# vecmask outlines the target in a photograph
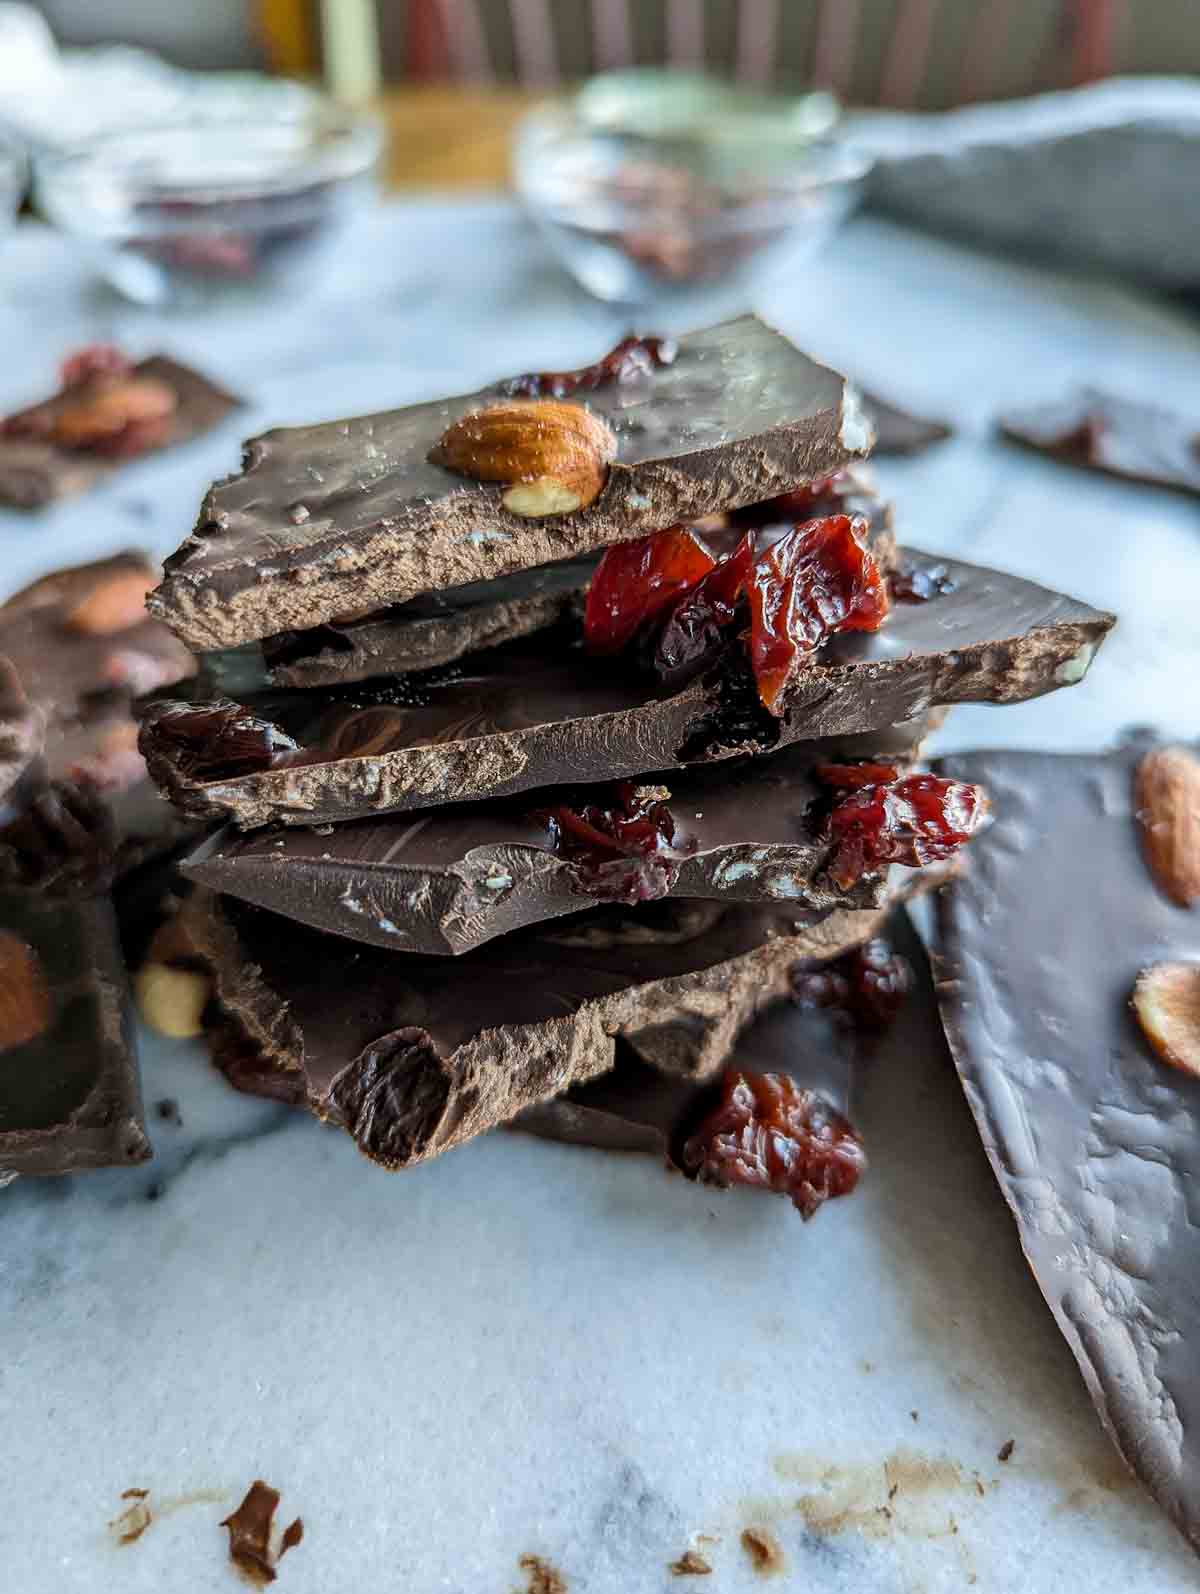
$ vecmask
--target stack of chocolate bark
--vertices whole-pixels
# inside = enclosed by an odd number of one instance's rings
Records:
[[[905,984],[901,965],[873,940],[893,903],[942,879],[987,808],[979,786],[913,770],[930,719],[954,701],[1016,702],[1081,680],[1112,618],[1026,581],[897,546],[889,513],[860,467],[872,443],[852,389],[749,316],[680,339],[628,339],[592,368],[521,376],[458,398],[253,439],[241,473],[215,486],[149,606],[202,661],[197,678],[146,705],[140,744],[153,777],[183,814],[223,824],[182,865],[194,888],[178,929],[187,964],[212,974],[205,1020],[215,1061],[237,1087],[298,1104],[349,1131],[367,1156],[402,1169],[501,1123],[665,1151],[686,1170],[721,1183],[756,1183],[790,1195],[803,1213],[854,1184],[862,1153],[837,1093],[820,1081],[848,1012],[879,1023]]]

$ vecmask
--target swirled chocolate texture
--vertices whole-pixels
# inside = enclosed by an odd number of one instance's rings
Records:
[[[842,377],[809,359],[763,321],[749,315],[681,338],[674,362],[637,380],[589,389],[585,401],[614,430],[618,449],[601,494],[591,506],[572,515],[525,519],[502,507],[503,487],[474,481],[430,463],[427,456],[450,423],[503,397],[504,383],[461,396],[351,419],[269,432],[246,444],[243,471],[211,488],[192,534],[171,558],[150,608],[196,651],[229,648],[287,630],[306,630],[338,618],[359,617],[427,593],[562,561],[621,540],[779,494],[867,454],[872,434]]]
[[[844,633],[831,638],[788,686],[779,719],[763,710],[743,649],[735,641],[707,672],[676,691],[657,686],[624,662],[590,658],[576,639],[557,631],[470,657],[459,666],[345,691],[276,693],[218,705],[202,715],[168,700],[149,709],[140,742],[152,774],[172,800],[197,814],[234,818],[242,826],[331,822],[582,782],[624,778],[784,748],[798,741],[849,735],[922,721],[932,707],[967,701],[1018,702],[1082,680],[1114,617],[1017,577],[952,560],[936,560],[909,550],[907,573],[938,572],[935,596],[923,603],[896,602],[880,631]]]
[[[938,767],[953,778],[987,782],[994,820],[968,850],[962,877],[939,901],[940,999],[952,1052],[998,1180],[1016,1219],[1021,1245],[1107,1430],[1128,1464],[1196,1547],[1200,1537],[1200,1080],[1169,1067],[1152,1052],[1127,1004],[1141,969],[1163,960],[1200,961],[1200,912],[1179,907],[1159,890],[1146,869],[1135,811],[1134,773],[1147,745],[1133,744],[1105,756],[988,752],[943,759]]]

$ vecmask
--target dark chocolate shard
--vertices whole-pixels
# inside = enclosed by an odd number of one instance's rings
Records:
[[[219,1524],[228,1530],[230,1558],[244,1578],[254,1586],[263,1587],[276,1580],[278,1563],[287,1552],[302,1542],[304,1533],[302,1520],[296,1517],[281,1534],[277,1548],[274,1542],[274,1518],[280,1499],[280,1493],[260,1479],[254,1481],[236,1510]]]
[[[105,898],[78,891],[68,897],[0,889],[0,1186],[16,1175],[50,1175],[142,1162],[152,1154],[145,1134],[125,976],[112,908]]]
[[[234,652],[222,660],[212,654],[204,661],[205,669],[225,675],[231,692],[272,686],[307,687],[342,684],[385,674],[419,670],[453,662],[467,654],[541,631],[581,611],[584,595],[596,565],[596,555],[588,555],[512,573],[496,579],[430,593],[360,620],[334,621],[313,630],[274,636]],[[868,519],[871,552],[881,569],[891,568],[895,550],[890,509],[879,497],[872,478],[862,469],[842,472],[837,495],[838,507]],[[736,528],[706,523],[703,534],[710,546],[729,553],[744,529],[755,523],[752,506],[738,514]],[[774,507],[763,504],[761,525],[771,525]]]
[[[899,407],[873,393],[862,390],[860,394],[863,409],[875,433],[874,456],[916,454],[953,435],[953,428],[945,422],[920,416]]]
[[[89,564],[56,571],[18,592],[0,607],[0,654],[7,657],[44,730],[37,778],[43,786],[72,787],[99,794],[110,813],[119,845],[116,866],[122,871],[177,845],[196,828],[159,797],[139,752],[132,703],[142,693],[174,685],[195,672],[196,660],[165,627],[145,614],[143,599],[157,577],[157,568],[140,553],[126,552]],[[0,702],[0,736],[5,710]]]
[[[699,1077],[717,1070],[743,1024],[788,988],[788,971],[799,958],[829,958],[873,935],[887,909],[843,909],[826,916],[668,900],[631,909],[608,908],[533,931],[520,931],[458,958],[434,958],[348,944],[273,914],[198,889],[184,910],[186,929],[214,972],[217,1000],[206,1015],[215,1063],[238,1088],[300,1105],[351,1132],[363,1153],[391,1169],[404,1168],[458,1144],[612,1067],[618,1037],[657,1068]],[[908,887],[921,890],[944,876],[922,871]]]
[[[674,362],[637,380],[586,393],[587,406],[607,421],[617,436],[617,454],[599,498],[583,512],[544,519],[522,518],[501,507],[502,487],[479,483],[430,463],[427,456],[451,422],[502,397],[503,383],[467,395],[348,420],[270,432],[247,443],[243,472],[211,488],[193,533],[172,558],[150,607],[196,650],[233,647],[286,630],[307,630],[342,616],[368,614],[432,591],[471,583],[593,552],[608,543],[774,496],[809,479],[826,475],[869,451],[871,434],[841,376],[813,362],[756,317],[747,316],[682,338]]]
[[[952,1052],[997,1178],[1017,1220],[1022,1247],[1106,1428],[1128,1464],[1194,1545],[1200,1549],[1200,1135],[1200,1080],[1167,1066],[1152,1050],[1127,1005],[1139,971],[1162,960],[1200,961],[1200,914],[1177,906],[1154,884],[1143,858],[1134,795],[1134,774],[1147,743],[1096,756],[988,751],[941,760],[943,773],[988,784],[994,822],[972,845],[961,881],[939,900],[940,1000]]]
[[[615,802],[611,785],[601,785],[495,803],[350,822],[325,832],[303,829],[245,834],[229,828],[205,842],[181,864],[184,874],[199,883],[325,931],[395,950],[456,955],[507,932],[619,898],[623,880],[594,879],[578,859],[555,847],[555,828],[537,806]],[[812,773],[816,763],[882,758],[906,768],[915,757],[924,727],[907,726],[865,737],[796,745],[770,757],[672,774],[665,802],[674,826],[667,865],[642,881],[638,858],[626,859],[640,898],[662,895],[733,902],[784,903],[798,911],[825,911],[840,906],[874,907],[884,898],[886,875],[866,877],[848,891],[839,890],[825,874],[834,848],[824,832],[830,792]]]
[[[1001,433],[1011,440],[1066,463],[1141,483],[1200,495],[1200,420],[1086,386],[1060,401],[1003,416],[998,423]]]
[[[299,751],[265,749],[255,773],[234,762],[217,732],[226,709],[210,714],[171,700],[150,706],[139,742],[153,776],[173,800],[196,815],[232,817],[243,826],[329,822],[580,782],[620,779],[923,720],[933,706],[970,701],[1017,702],[1081,681],[1114,617],[1012,575],[907,551],[912,566],[938,565],[953,585],[923,604],[895,604],[881,631],[835,635],[788,687],[779,719],[765,712],[738,642],[708,672],[675,692],[649,684],[623,661],[598,661],[557,632],[475,656],[458,669],[406,677],[369,689],[249,697],[246,705],[267,727],[299,744]]]
[[[0,435],[0,504],[23,509],[37,508],[80,492],[134,461],[67,449],[36,438]],[[133,375],[163,383],[175,393],[178,404],[165,436],[154,450],[186,442],[212,429],[243,402],[196,371],[165,356],[155,356],[135,364]]]

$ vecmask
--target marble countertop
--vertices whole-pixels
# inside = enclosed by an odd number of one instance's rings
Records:
[[[695,1189],[647,1162],[537,1143],[501,1132],[396,1178],[305,1117],[234,1095],[195,1046],[144,1039],[143,1077],[157,1159],[140,1170],[13,1185],[0,1195],[0,1414],[7,1507],[0,1520],[0,1581],[15,1594],[218,1593],[238,1587],[218,1524],[257,1476],[281,1490],[283,1520],[302,1515],[306,1538],[278,1569],[285,1594],[537,1590],[524,1556],[555,1566],[570,1594],[629,1594],[684,1587],[667,1564],[698,1546],[716,1574],[694,1586],[739,1594],[763,1583],[740,1536],[761,1529],[778,1549],[777,1586],[836,1594],[1034,1593],[1083,1586],[1098,1594],[1171,1594],[1200,1585],[1196,1560],[1118,1463],[1033,1283],[928,1010],[914,1011],[900,1062],[871,1075],[861,1117],[873,1161],[860,1191],[804,1226],[784,1202]],[[1122,621],[1083,687],[1021,707],[956,709],[938,744],[1096,747],[1137,721],[1194,736],[1200,503],[1059,468],[993,441],[989,421],[1002,406],[1056,395],[1077,378],[1194,407],[1200,323],[1110,285],[1002,262],[865,219],[761,296],[757,307],[807,347],[898,399],[956,420],[959,436],[916,460],[879,466],[908,541],[1006,567],[1118,612]],[[360,224],[337,280],[298,302],[161,320],[104,296],[64,245],[32,224],[0,244],[0,410],[44,387],[62,350],[101,337],[194,360],[248,396],[248,409],[215,436],[122,473],[86,498],[34,519],[0,514],[0,583],[8,591],[53,565],[135,544],[166,553],[182,536],[208,479],[233,467],[243,432],[467,389],[507,369],[573,365],[623,331],[622,317],[575,294],[505,202],[393,204]],[[148,1489],[152,1526],[128,1547],[109,1528],[130,1488]],[[179,1124],[156,1115],[162,1100],[178,1103]]]

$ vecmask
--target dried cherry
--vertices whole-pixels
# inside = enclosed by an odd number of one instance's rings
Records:
[[[500,391],[508,397],[543,397],[564,398],[581,391],[589,391],[612,384],[619,385],[673,364],[679,348],[674,339],[655,336],[642,337],[631,335],[623,339],[605,356],[593,365],[571,371],[535,373],[527,373],[502,384]]]
[[[241,704],[231,700],[219,700],[196,705],[173,699],[156,703],[145,718],[140,739],[141,750],[151,768],[164,762],[187,778],[203,781],[234,778],[270,769],[301,750],[299,744],[270,721],[261,718]]]
[[[843,955],[836,964],[848,986],[848,1004],[857,1024],[870,1029],[883,1030],[891,1025],[913,988],[914,978],[912,967],[904,956],[895,952],[884,938],[875,938]]]
[[[754,563],[747,591],[750,609],[750,656],[763,705],[774,714],[782,713],[782,696],[798,664],[833,633],[846,630],[877,631],[888,610],[888,598],[883,578],[864,540],[866,521],[858,516],[834,515],[800,524],[764,551]]]
[[[133,375],[133,364],[120,349],[112,345],[96,344],[86,346],[74,352],[63,360],[60,367],[60,381],[62,388],[67,389],[89,381],[96,377],[125,379]]]
[[[855,790],[868,785],[891,784],[900,778],[900,772],[897,766],[882,762],[865,761],[852,764],[824,763],[814,766],[814,775],[823,783],[842,790]]]
[[[726,643],[728,630],[738,616],[739,607],[754,559],[754,535],[747,532],[729,556],[718,564],[672,608],[659,634],[654,653],[654,668],[661,679],[673,684],[691,676],[707,666]]]
[[[716,565],[715,557],[701,538],[688,527],[676,526],[643,538],[609,546],[602,557],[591,582],[585,610],[584,635],[590,651],[610,654],[624,648],[645,624],[659,615],[683,594],[696,586]]]
[[[828,1200],[851,1192],[866,1164],[860,1137],[848,1120],[818,1094],[798,1086],[789,1076],[729,1070],[722,1081],[720,1102],[683,1146],[683,1167],[704,1181],[726,1187],[737,1184],[760,1188],[788,1196],[806,1221]]]
[[[676,822],[666,800],[669,796],[665,789],[624,782],[617,784],[611,806],[593,803],[577,808],[563,803],[539,814],[549,827],[554,852],[572,862],[580,888],[588,895],[626,904],[655,900],[668,894],[675,884],[680,862],[688,852],[676,846]]]
[[[947,858],[963,845],[980,825],[989,805],[981,787],[920,773],[888,784],[865,786],[837,801],[829,817],[829,832],[837,847],[829,872],[840,889],[849,889],[864,872],[895,862],[915,867]]]

